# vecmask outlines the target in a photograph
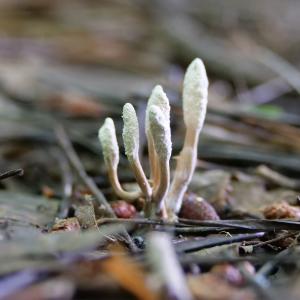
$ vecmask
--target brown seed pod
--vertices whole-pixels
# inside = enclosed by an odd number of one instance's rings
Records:
[[[281,201],[283,202],[273,204],[265,207],[263,210],[263,215],[268,219],[300,219],[300,208],[291,205],[284,201]]]
[[[120,200],[112,202],[111,206],[115,214],[120,218],[127,218],[125,219],[133,218],[136,214],[136,208],[131,204],[123,200]]]
[[[185,195],[179,215],[180,217],[188,219],[201,220],[219,220],[220,218],[214,208],[204,199],[200,197],[199,198],[196,194],[188,193],[190,194],[185,194]]]

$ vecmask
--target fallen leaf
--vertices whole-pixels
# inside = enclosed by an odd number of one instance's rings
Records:
[[[103,266],[104,270],[116,280],[118,281],[121,286],[135,295],[138,299],[143,300],[154,300],[159,299],[157,295],[153,293],[147,285],[147,279],[146,275],[140,266],[136,263],[131,260],[128,256],[124,255],[117,255],[119,256],[114,256],[108,259],[103,262]]]

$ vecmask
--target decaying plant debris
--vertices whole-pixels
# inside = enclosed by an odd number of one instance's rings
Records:
[[[104,1],[75,1],[77,5],[62,1],[4,1],[0,2],[0,110],[1,118],[0,141],[0,299],[215,299],[299,299],[299,283],[300,182],[299,77],[299,4],[294,1],[266,0],[247,3],[231,0],[223,2],[213,0],[195,1]]]

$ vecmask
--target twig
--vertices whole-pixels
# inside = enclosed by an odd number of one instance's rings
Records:
[[[264,263],[269,260],[270,260],[271,256],[270,255],[266,256],[258,256],[260,257],[254,256],[231,256],[224,254],[219,255],[221,256],[211,255],[206,255],[204,256],[198,255],[194,253],[184,253],[180,255],[179,259],[182,265],[185,266],[190,265],[188,264],[194,263],[200,266],[206,266],[204,267],[212,266],[217,264],[228,263],[236,264],[240,262],[244,262],[247,261],[258,265]]]
[[[61,152],[61,151],[57,150],[55,154],[58,160],[62,175],[62,186],[63,200],[61,201],[58,213],[58,218],[62,219],[67,217],[71,203],[71,199],[73,183],[73,177],[71,169],[69,163],[67,159]]]
[[[257,272],[256,275],[257,279],[259,279],[263,278],[269,274],[276,265],[279,262],[284,258],[290,256],[294,250],[294,248],[288,248],[282,251],[278,254],[271,260],[267,261]]]
[[[6,179],[10,177],[17,176],[23,176],[24,172],[24,170],[22,169],[14,169],[16,170],[11,170],[3,173],[1,174],[0,175],[0,180],[2,180]]]
[[[288,233],[284,235],[279,236],[275,238],[262,242],[256,243],[254,246],[253,244],[253,248],[261,247],[262,246],[271,244],[279,241],[286,238],[291,237],[297,234],[296,232],[292,233]]]
[[[181,224],[172,222],[168,222],[163,220],[159,220],[141,219],[134,219],[110,218],[100,218],[102,219],[98,219],[97,222],[98,225],[108,223],[127,223],[141,225],[152,225],[171,226],[181,226]]]
[[[241,100],[249,102],[252,104],[264,104],[270,102],[275,99],[291,91],[292,87],[283,79],[281,77],[277,77],[247,90],[240,93],[233,99],[232,98],[232,103],[235,103]]]
[[[198,227],[200,226],[196,227],[177,227],[173,229],[174,233],[179,234],[184,234],[197,235],[201,233],[215,233],[228,232],[233,233],[238,232],[240,231],[234,228],[223,226],[216,227],[208,226],[204,226]]]
[[[270,290],[267,282],[265,281],[267,280],[262,280],[258,279],[255,275],[251,274],[248,270],[241,265],[238,265],[238,268],[241,273],[248,284],[253,286],[253,287],[257,292],[261,299],[265,299],[269,300],[274,299],[278,299]]]
[[[279,173],[264,165],[260,165],[255,169],[255,173],[260,176],[270,181],[274,184],[279,185],[277,186],[293,189],[298,189],[300,186],[300,181],[298,180],[292,179]]]
[[[193,299],[188,288],[185,277],[178,260],[170,237],[166,233],[152,232],[148,237],[147,243],[146,256],[150,266],[157,277],[158,277],[159,281],[167,291],[168,296],[173,299],[186,300]]]
[[[78,173],[79,176],[84,183],[88,186],[95,196],[100,205],[103,205],[107,212],[111,217],[115,217],[115,215],[111,207],[105,198],[102,192],[101,192],[93,181],[87,174],[69,139],[63,127],[61,126],[57,126],[55,130],[56,135],[59,143],[62,148],[67,156],[71,164]]]
[[[257,219],[234,220],[223,220],[209,221],[211,220],[203,221],[197,220],[179,219],[180,222],[170,222],[162,220],[142,219],[144,218],[127,219],[117,218],[119,219],[111,218],[102,218],[97,220],[97,224],[114,223],[128,223],[140,225],[151,225],[168,226],[175,227],[179,230],[195,231],[200,230],[205,227],[208,228],[220,228],[235,229],[253,232],[272,232],[281,230],[300,231],[300,223],[296,221],[284,220],[269,220],[263,219],[255,220]]]
[[[231,223],[232,220],[221,220],[217,221],[207,220],[208,221],[202,220],[197,220],[180,218],[177,220],[181,223],[178,224],[193,226],[198,225],[198,226],[217,227],[223,226],[226,227],[238,229],[243,229],[247,230],[250,229],[254,229],[251,227],[247,225],[246,221],[244,225],[242,222],[239,224],[237,224]]]
[[[261,232],[256,232],[258,233],[245,234],[241,234],[233,235],[229,237],[213,237],[209,239],[203,238],[204,239],[195,238],[179,242],[176,245],[176,251],[179,252],[192,252],[217,246],[235,243],[238,242],[260,238],[265,234]]]
[[[71,164],[77,172],[82,181],[85,183],[94,195],[99,204],[104,206],[108,215],[113,218],[117,218],[109,203],[107,201],[103,194],[98,188],[94,181],[88,176],[81,162],[72,145],[70,140],[67,135],[64,129],[61,125],[55,127],[55,132],[59,143],[69,160]],[[124,235],[132,251],[136,251],[137,248],[132,240],[130,236],[124,228]]]
[[[96,221],[98,225],[108,223],[123,223],[139,225],[154,225],[153,230],[164,231],[172,232],[178,234],[194,234],[205,233],[220,232],[224,231],[229,232],[236,232],[237,230],[242,231],[249,231],[249,229],[242,226],[234,225],[225,226],[227,224],[214,224],[208,223],[206,227],[204,222],[203,226],[198,226],[188,225],[180,223],[174,222],[169,222],[162,220],[140,219],[123,219],[117,218],[119,219],[107,218],[101,218]],[[255,230],[258,231],[263,231],[261,230]]]
[[[292,87],[300,94],[300,74],[299,70],[286,60],[278,54],[274,52],[266,47],[255,45],[254,51],[255,50],[258,52],[254,56],[260,63],[266,66],[279,75]],[[253,57],[253,51],[250,56]]]
[[[205,230],[212,229],[220,229],[220,226],[224,230],[236,229],[243,230],[250,230],[254,231],[255,228],[240,224],[231,224],[229,219],[226,223],[226,220],[216,221],[203,221],[183,219],[179,219],[180,222],[169,222],[162,219],[158,220],[137,218],[131,219],[127,219],[117,218],[119,219],[111,218],[102,218],[97,220],[97,225],[108,223],[127,223],[139,225],[153,225],[173,227],[176,232],[182,230],[188,233],[191,232],[200,232],[204,227]],[[262,231],[262,229],[258,229],[255,231]]]

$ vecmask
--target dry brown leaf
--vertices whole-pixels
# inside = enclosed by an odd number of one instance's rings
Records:
[[[235,287],[231,285],[223,279],[218,276],[219,275],[213,274],[206,274],[198,276],[188,276],[188,284],[195,298],[201,300],[252,300],[256,299],[255,294],[249,289],[243,289]]]
[[[117,255],[119,256],[114,256],[109,259],[105,260],[102,264],[103,269],[112,277],[124,288],[128,291],[135,295],[138,299],[143,300],[155,300],[159,299],[157,295],[148,287],[146,282],[147,280],[146,275],[139,265],[131,260],[128,256],[124,255]]]
[[[278,203],[271,204],[267,206],[263,209],[263,213],[266,219],[300,219],[300,208],[298,207],[292,206],[283,200],[282,202]]]

